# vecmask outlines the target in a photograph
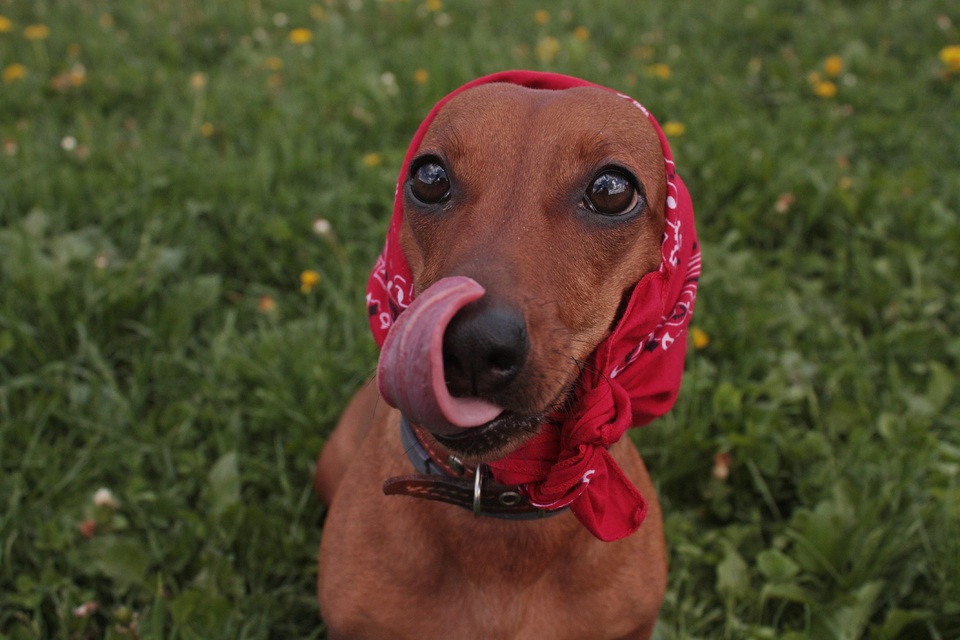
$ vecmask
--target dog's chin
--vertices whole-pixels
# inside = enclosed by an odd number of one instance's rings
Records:
[[[452,453],[456,455],[464,462],[474,464],[502,458],[515,450],[538,432],[545,419],[546,414],[524,415],[506,411],[493,420],[477,427],[466,429],[454,435],[445,435],[433,434],[434,438]]]

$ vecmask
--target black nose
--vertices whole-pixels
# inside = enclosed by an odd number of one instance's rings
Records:
[[[516,310],[507,306],[485,304],[482,299],[465,307],[453,318],[444,335],[443,344],[444,369],[446,382],[451,395],[462,397],[488,397],[492,394],[503,389],[516,378],[526,359],[528,351],[528,336],[524,320]]]

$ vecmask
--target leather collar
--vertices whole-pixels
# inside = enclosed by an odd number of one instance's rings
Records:
[[[441,446],[422,428],[409,422],[405,416],[401,416],[401,440],[406,453],[417,474],[389,478],[383,484],[384,495],[403,495],[449,503],[471,511],[476,515],[517,520],[532,520],[557,515],[567,508],[550,511],[533,506],[516,486],[509,486],[496,483],[483,464],[474,467],[465,464]]]

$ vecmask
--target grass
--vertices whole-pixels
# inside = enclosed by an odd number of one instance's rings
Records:
[[[0,540],[0,638],[323,638],[314,600],[315,563],[323,512],[308,486],[315,456],[353,389],[371,374],[376,352],[365,325],[362,293],[367,272],[382,243],[398,165],[415,126],[437,98],[477,75],[507,68],[536,68],[573,74],[629,92],[672,126],[674,152],[697,209],[705,266],[695,322],[707,344],[691,355],[681,397],[671,415],[635,434],[661,491],[671,554],[670,588],[658,631],[661,638],[960,638],[960,393],[957,376],[960,359],[960,77],[937,54],[960,41],[960,10],[948,1],[826,3],[814,0],[690,3],[342,1],[36,2],[0,1]],[[319,274],[317,286],[301,291],[304,270]],[[116,501],[92,498],[104,486]]]

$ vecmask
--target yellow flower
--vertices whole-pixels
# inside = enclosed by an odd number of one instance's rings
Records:
[[[72,86],[77,87],[82,86],[86,80],[86,68],[81,64],[77,63],[72,66],[69,75],[69,81]]]
[[[313,34],[311,30],[306,28],[295,28],[289,34],[289,41],[296,45],[304,45],[310,43],[313,38]]]
[[[320,277],[319,273],[314,270],[305,270],[300,274],[301,290],[302,294],[307,294],[319,283]]]
[[[939,58],[946,67],[949,72],[960,72],[960,45],[952,45],[943,48],[939,53]]]
[[[646,75],[663,79],[668,79],[671,75],[671,69],[667,64],[661,63],[656,63],[647,66],[645,70]]]
[[[13,29],[13,25],[12,21],[8,18],[4,16],[0,16],[0,33],[10,33]]]
[[[547,36],[539,40],[535,48],[535,56],[543,63],[550,63],[555,59],[560,49],[560,42],[555,38]]]
[[[48,38],[50,32],[48,26],[43,24],[34,24],[27,26],[24,30],[24,37],[29,40],[43,40]]]
[[[550,17],[549,13],[545,10],[542,9],[535,12],[533,17],[535,22],[539,25],[544,25],[549,21]]]
[[[819,97],[826,99],[834,97],[837,93],[837,88],[836,84],[830,81],[821,81],[816,83],[815,82],[813,89],[815,94]]]
[[[273,56],[266,58],[263,64],[268,69],[273,71],[277,71],[283,67],[283,60],[276,56]]]
[[[668,121],[663,124],[663,132],[669,137],[677,137],[682,136],[685,132],[685,124],[675,121]]]
[[[693,327],[690,331],[693,347],[698,350],[701,350],[707,347],[710,343],[710,336],[704,331],[697,327]]]
[[[200,127],[200,132],[204,137],[208,137],[212,136],[215,130],[214,125],[209,122],[204,122]]]
[[[193,89],[197,91],[203,90],[206,86],[208,81],[207,75],[202,72],[196,72],[191,75],[190,80],[190,84]]]
[[[574,31],[573,35],[576,40],[581,41],[585,41],[589,39],[589,31],[586,27],[578,26]]]
[[[429,78],[429,73],[426,69],[420,68],[415,71],[414,76],[414,80],[416,84],[420,85],[424,85],[428,82]]]
[[[24,65],[16,63],[6,67],[3,71],[2,75],[4,83],[9,83],[24,78],[29,73]]]
[[[824,70],[828,77],[837,78],[843,70],[843,62],[840,56],[836,55],[832,55],[827,58],[824,63]]]
[[[428,10],[432,12],[438,12],[442,9],[443,5],[442,0],[426,0],[425,5]]]
[[[382,163],[382,158],[381,154],[375,152],[371,152],[363,156],[362,161],[364,165],[369,168],[373,168],[378,166]]]

